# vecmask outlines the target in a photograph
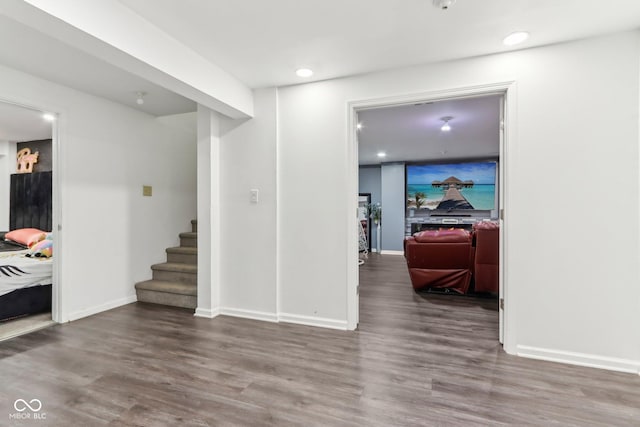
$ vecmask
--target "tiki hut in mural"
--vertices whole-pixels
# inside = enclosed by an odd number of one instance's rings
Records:
[[[462,189],[463,188],[469,188],[473,187],[474,183],[472,180],[463,181],[459,179],[454,176],[451,176],[443,181],[432,181],[432,187],[444,188],[445,191],[450,188]]]
[[[441,188],[446,193],[436,208],[449,210],[458,209],[475,209],[459,191],[464,188],[472,188],[474,184],[472,180],[463,181],[453,176],[451,176],[443,181],[432,181],[432,187]]]

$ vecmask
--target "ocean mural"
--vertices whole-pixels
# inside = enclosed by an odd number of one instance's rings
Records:
[[[444,210],[461,209],[490,210],[495,209],[496,187],[496,162],[476,162],[472,163],[440,164],[407,165],[406,169],[407,187],[407,208],[424,209],[440,209]]]

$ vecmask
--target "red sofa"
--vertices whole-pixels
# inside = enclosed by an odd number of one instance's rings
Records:
[[[475,224],[472,232],[462,229],[436,230],[430,230],[419,232],[405,240],[405,255],[412,284],[415,290],[433,288],[448,289],[464,295],[468,292],[471,280],[473,277],[475,292],[498,292],[499,268],[499,224],[492,222],[484,221]]]
[[[475,254],[473,275],[474,281],[474,290],[477,292],[486,292],[499,293],[499,224],[492,222],[484,221],[474,224],[473,230],[475,241]]]
[[[472,234],[466,230],[458,229],[451,230],[430,230],[417,233],[405,240],[405,255],[412,284],[415,290],[426,288],[440,288],[449,289],[462,294],[466,293],[470,284],[473,261]]]

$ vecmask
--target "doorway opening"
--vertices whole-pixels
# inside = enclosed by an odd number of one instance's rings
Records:
[[[382,211],[381,242],[375,242],[374,248],[380,245],[382,254],[402,256],[404,252],[404,238],[422,229],[437,228],[472,228],[475,222],[488,221],[499,225],[498,252],[499,267],[495,294],[500,326],[499,339],[507,351],[509,340],[506,315],[508,305],[505,272],[507,224],[504,220],[507,159],[507,133],[513,133],[513,127],[507,126],[508,119],[513,116],[514,94],[512,81],[491,85],[353,102],[349,103],[349,129],[350,141],[348,153],[352,191],[348,201],[353,207],[355,193],[372,192],[372,202],[378,203]],[[464,166],[471,164],[491,165],[494,182],[484,182],[476,187],[475,193],[464,189],[472,186],[463,179],[459,186],[448,183],[423,191],[407,182],[409,166],[422,164]],[[349,260],[348,324],[350,329],[356,329],[359,316],[359,288],[358,257]],[[468,206],[445,206],[442,199],[448,188],[437,188],[452,185],[452,193],[468,195]],[[386,170],[376,191],[376,186],[362,183],[359,172],[364,169],[364,175],[382,176],[382,167]],[[349,246],[356,255],[358,231],[349,217]],[[370,130],[377,130],[376,137],[363,142],[368,125]],[[482,106],[483,102],[492,107],[473,110],[473,105]],[[430,127],[431,136],[418,133],[421,128],[423,132]],[[395,126],[385,126],[385,120],[395,121]],[[367,142],[371,145],[363,150],[361,144]],[[403,135],[398,135],[398,127],[402,129]]]
[[[57,160],[57,136],[56,115],[9,102],[0,102],[0,234],[0,341],[50,326],[58,316],[59,303],[57,282],[54,277],[55,268],[53,255],[55,238],[54,225],[57,214],[54,210],[54,197],[57,187],[54,177],[54,165]]]

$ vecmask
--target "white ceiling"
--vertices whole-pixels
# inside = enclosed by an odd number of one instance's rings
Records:
[[[13,105],[8,103],[0,102],[0,141],[7,141],[18,142],[48,139],[52,137],[52,129],[51,122],[44,120],[42,112]]]
[[[640,0],[459,0],[447,11],[436,9],[430,0],[256,0],[118,0],[173,37],[232,74],[252,88],[293,84],[308,81],[294,76],[294,69],[304,66],[312,68],[315,72],[312,81],[418,64],[508,51],[502,44],[503,37],[516,30],[528,30],[532,37],[519,48],[537,46],[640,27]]]
[[[529,30],[532,38],[516,48],[526,48],[637,28],[640,24],[640,0],[458,0],[447,12],[434,8],[431,0],[207,0],[112,0],[118,1],[186,46],[238,78],[251,88],[288,85],[431,62],[502,52],[511,49],[501,45],[502,37],[515,30]],[[195,103],[46,35],[0,15],[0,63],[155,115],[162,115],[195,111]],[[301,66],[310,67],[316,72],[311,79],[295,77],[294,70]],[[149,92],[142,107],[135,103],[135,91]]]
[[[499,151],[500,96],[481,97],[388,107],[359,111],[358,120],[362,127],[358,132],[359,164],[364,165],[380,164],[382,162],[407,161],[430,161],[498,157]],[[448,116],[453,118],[449,121],[452,131],[444,132],[440,129],[445,122],[441,119]],[[381,150],[387,154],[382,160],[377,155]]]
[[[192,101],[109,64],[102,60],[81,51],[31,28],[0,15],[0,62],[27,73],[132,107],[156,116],[196,111],[196,104]],[[146,92],[145,103],[141,105],[136,104],[136,95],[138,91]]]

